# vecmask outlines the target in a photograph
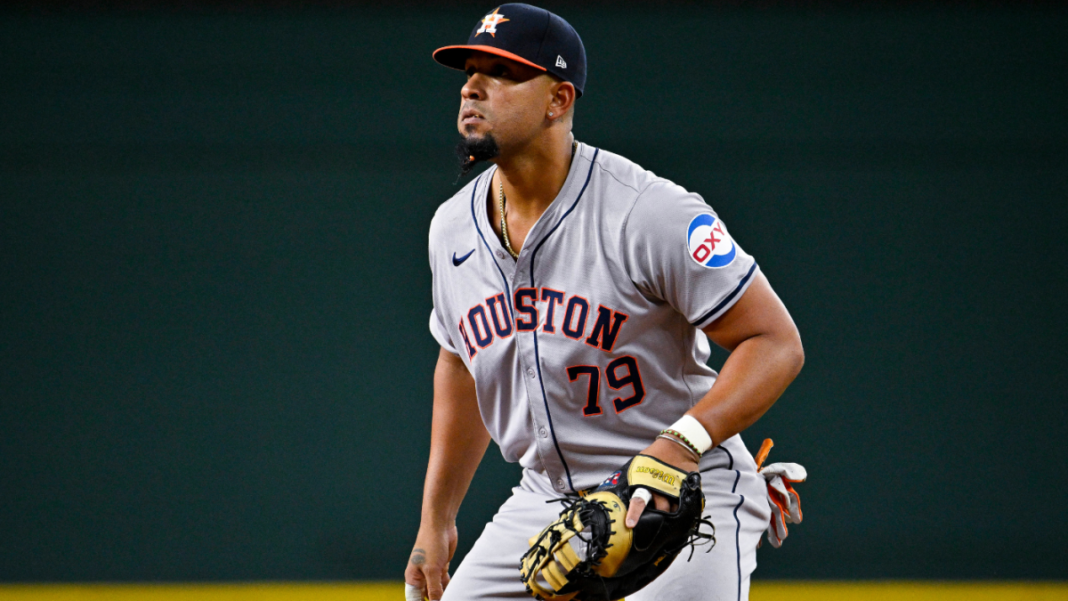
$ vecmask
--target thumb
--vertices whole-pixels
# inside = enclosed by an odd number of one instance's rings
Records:
[[[648,503],[651,498],[651,493],[646,488],[639,488],[632,496],[629,505],[625,521],[626,528],[634,528]]]

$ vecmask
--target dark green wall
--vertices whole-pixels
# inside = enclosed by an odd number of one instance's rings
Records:
[[[383,11],[76,13],[0,17],[0,581],[400,578],[416,530],[426,456],[435,345],[425,326],[430,305],[425,233],[435,207],[454,192],[453,126],[462,76],[431,63],[430,50],[465,36],[482,8],[408,9]],[[709,9],[558,9],[585,36],[591,75],[577,114],[578,138],[629,157],[705,196],[759,261],[800,325],[809,360],[799,380],[746,438],[753,448],[767,435],[778,442],[771,459],[800,461],[812,476],[802,489],[806,519],[781,550],[762,549],[760,578],[1066,578],[1068,523],[1059,510],[1068,494],[1066,423],[1065,231],[1068,209],[1068,12],[1037,8]],[[492,447],[460,519],[463,552],[515,482],[518,472]]]

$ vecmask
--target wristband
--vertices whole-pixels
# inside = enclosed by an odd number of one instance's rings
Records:
[[[699,455],[704,453],[714,446],[713,440],[705,429],[697,419],[689,415],[684,415],[666,430],[672,430],[677,434],[686,442],[695,448]]]

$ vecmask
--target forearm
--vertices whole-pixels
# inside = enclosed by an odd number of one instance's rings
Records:
[[[435,527],[451,526],[454,522],[460,506],[476,470],[488,447],[490,437],[483,424],[479,413],[473,380],[460,360],[443,350],[435,370],[434,385],[434,400],[430,454],[423,494],[422,519],[424,525]]]
[[[791,333],[771,333],[754,336],[741,342],[728,357],[715,384],[703,398],[687,413],[699,420],[716,445],[744,430],[757,421],[778,399],[798,374],[804,362],[803,351],[795,330]]]
[[[460,420],[450,420],[449,424],[438,427],[436,416],[424,489],[422,509],[422,522],[428,525],[445,526],[453,524],[477,468],[488,447],[489,437],[479,420],[475,426]],[[471,430],[480,431],[481,435],[472,435]]]

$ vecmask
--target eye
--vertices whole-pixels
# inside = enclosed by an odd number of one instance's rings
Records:
[[[491,70],[491,75],[495,77],[499,77],[508,78],[510,74],[508,68],[504,65],[499,64],[494,66]]]

